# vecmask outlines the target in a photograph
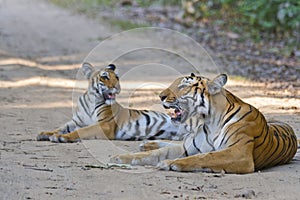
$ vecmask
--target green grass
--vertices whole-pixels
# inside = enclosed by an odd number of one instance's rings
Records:
[[[116,27],[122,30],[127,30],[136,28],[147,27],[150,25],[146,24],[140,24],[134,23],[130,21],[126,20],[119,20],[111,19],[107,21],[111,24],[111,25]]]

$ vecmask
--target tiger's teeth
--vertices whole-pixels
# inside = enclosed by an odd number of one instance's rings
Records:
[[[167,114],[172,118],[176,117],[175,113],[175,109],[171,108],[170,108],[168,113]]]
[[[182,114],[182,112],[181,111],[177,111],[176,113],[175,111],[176,116],[178,116]]]
[[[177,109],[174,110],[176,111],[174,111],[176,116],[180,116],[182,114],[181,110]]]

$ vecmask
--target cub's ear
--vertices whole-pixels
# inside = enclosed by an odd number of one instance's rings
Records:
[[[110,64],[105,68],[115,71],[116,67],[114,64]]]
[[[87,79],[89,79],[94,70],[94,67],[89,63],[86,62],[82,64],[82,69],[83,73]]]
[[[227,75],[225,74],[220,74],[211,81],[208,82],[208,92],[213,95],[219,93],[224,85],[226,84],[227,80]]]
[[[191,73],[191,77],[195,77],[195,74],[193,73]]]

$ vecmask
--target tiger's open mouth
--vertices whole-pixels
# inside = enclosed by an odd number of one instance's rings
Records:
[[[183,113],[185,112],[177,106],[173,105],[169,106],[165,106],[164,104],[164,108],[167,109],[171,109],[171,112],[169,112],[170,117],[171,115],[171,120],[174,122],[178,123],[181,122]]]
[[[109,100],[114,101],[116,97],[116,94],[114,93],[104,93],[103,95],[105,100]]]
[[[115,103],[116,101],[116,94],[118,93],[112,92],[105,92],[103,93],[103,97],[105,101],[105,102],[107,105],[111,105]]]

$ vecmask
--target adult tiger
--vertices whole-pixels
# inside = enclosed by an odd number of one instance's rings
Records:
[[[212,80],[199,76],[195,76],[192,72],[191,76],[179,78],[168,88],[161,93],[160,97],[165,108],[175,108],[175,121],[185,121],[185,130],[189,133],[182,144],[168,146],[164,143],[148,143],[157,147],[166,146],[158,149],[133,154],[117,155],[112,158],[110,162],[123,163],[128,163],[138,165],[157,165],[160,169],[179,171],[204,171],[219,172],[223,170],[228,173],[249,173],[276,165],[288,163],[293,157],[297,150],[297,139],[292,129],[289,125],[282,122],[267,122],[264,116],[254,107],[246,103],[222,87],[227,83],[227,76],[223,73]]]
[[[75,142],[81,139],[89,139],[93,138],[117,140],[130,140],[153,139],[161,139],[180,140],[183,136],[177,135],[177,127],[171,122],[171,118],[166,114],[158,112],[145,110],[137,110],[125,108],[116,102],[116,95],[120,93],[120,87],[118,75],[115,72],[115,65],[111,64],[102,70],[97,70],[87,62],[82,65],[82,70],[87,79],[89,79],[89,85],[87,91],[79,97],[77,109],[73,116],[72,120],[68,122],[62,127],[56,130],[49,132],[42,132],[37,136],[37,140],[49,140],[53,142]]]

